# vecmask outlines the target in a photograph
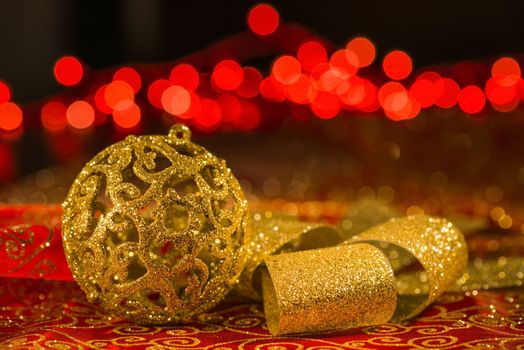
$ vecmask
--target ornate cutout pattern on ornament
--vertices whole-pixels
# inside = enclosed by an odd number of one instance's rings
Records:
[[[180,321],[205,311],[217,304],[237,280],[245,261],[246,244],[249,240],[247,204],[237,181],[223,161],[190,141],[189,129],[176,124],[167,136],[130,136],[102,151],[87,164],[77,177],[64,204],[63,228],[64,246],[73,275],[90,300],[99,302],[105,309],[138,323],[160,323]]]

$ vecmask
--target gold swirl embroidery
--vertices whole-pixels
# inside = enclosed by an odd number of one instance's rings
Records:
[[[32,244],[34,240],[34,232],[29,230],[24,230],[30,226],[28,225],[26,226],[17,226],[9,228],[4,228],[0,229],[0,245],[4,245],[6,254],[10,259],[15,260],[19,260],[23,258],[25,254],[25,248],[27,244]],[[26,233],[29,237],[23,237]],[[1,239],[3,235],[5,238]]]
[[[32,225],[21,225],[8,228],[4,228],[0,229],[0,245],[4,244],[5,250],[8,257],[18,262],[9,272],[14,272],[20,269],[36,256],[49,247],[54,235],[54,229],[47,227],[46,228],[47,235],[43,243],[42,243],[32,251],[26,255],[26,247],[35,243],[35,238],[36,234]],[[38,272],[44,274],[53,271],[54,265],[51,261],[43,259],[32,269],[31,274]]]
[[[67,341],[47,340],[49,341],[45,341],[43,345],[47,348],[52,349],[63,350],[67,350],[76,349],[81,350],[85,348],[82,345],[78,344],[77,345],[66,342]]]
[[[458,338],[454,336],[450,336],[438,335],[439,336],[424,337],[420,337],[409,339],[407,343],[409,346],[413,346],[414,348],[425,349],[449,347],[449,346],[454,345],[458,343]]]
[[[33,267],[29,273],[32,276],[44,276],[54,271],[56,267],[55,266],[54,262],[48,259],[44,259],[42,260],[41,260]]]
[[[435,305],[413,320],[399,324],[388,324],[351,330],[346,332],[315,338],[300,337],[288,338],[273,338],[263,326],[255,321],[262,318],[261,304],[229,302],[220,306],[212,312],[194,319],[191,323],[175,327],[139,326],[128,323],[119,318],[106,317],[100,308],[87,302],[78,287],[71,283],[24,280],[0,280],[0,285],[5,287],[3,297],[18,302],[0,308],[0,319],[7,321],[0,328],[0,348],[20,349],[37,348],[92,349],[123,348],[139,349],[148,348],[154,349],[173,348],[196,349],[235,349],[239,348],[266,349],[374,349],[378,347],[396,349],[433,349],[488,348],[517,349],[521,346],[524,335],[523,290],[481,291],[474,297],[465,297],[457,302],[447,294]],[[476,339],[467,338],[475,333]]]

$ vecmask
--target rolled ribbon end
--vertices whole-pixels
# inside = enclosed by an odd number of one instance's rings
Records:
[[[273,335],[331,332],[401,320],[415,316],[442,294],[461,273],[467,262],[467,247],[462,234],[454,225],[445,219],[425,216],[412,216],[392,219],[380,225],[375,226],[336,247],[273,255],[265,258],[265,269],[262,273],[263,296],[267,325]],[[412,256],[406,260],[409,264],[414,258],[420,263],[428,289],[410,294],[397,294],[398,285],[392,262],[385,254],[390,244]],[[387,254],[391,259],[393,254]]]
[[[265,260],[266,266],[262,273],[263,295],[267,324],[271,334],[280,335],[341,331],[350,328],[384,323],[388,321],[395,312],[397,300],[394,273],[387,259],[380,250],[369,244],[352,244],[322,249],[283,254],[272,256]]]

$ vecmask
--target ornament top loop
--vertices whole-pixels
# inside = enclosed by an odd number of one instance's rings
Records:
[[[183,141],[190,141],[191,137],[191,132],[189,128],[185,125],[181,124],[176,124],[171,127],[171,128],[168,134],[168,138],[173,141],[177,143]]]

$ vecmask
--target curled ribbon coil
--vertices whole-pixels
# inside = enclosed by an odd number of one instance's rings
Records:
[[[251,220],[240,185],[225,162],[191,141],[189,128],[176,124],[167,136],[133,136],[109,147],[93,158],[78,175],[64,203],[62,232],[65,252],[72,274],[91,302],[97,302],[108,311],[140,324],[159,324],[185,321],[213,307],[231,290],[254,299],[263,299],[268,327],[272,334],[317,333],[404,319],[414,316],[439,297],[460,275],[467,263],[467,247],[461,232],[446,219],[418,216],[392,219],[355,235],[325,224],[302,222],[293,217],[255,214]],[[398,294],[396,275],[415,263],[421,265],[428,288],[410,294]]]
[[[268,328],[274,334],[315,333],[383,323],[390,320],[397,321],[413,317],[438,298],[461,274],[467,264],[467,247],[462,233],[447,220],[428,216],[411,216],[400,218],[394,218],[382,224],[377,225],[333,247],[266,256],[262,277],[264,304]],[[429,293],[397,295],[395,272],[388,256],[397,259],[402,255],[405,266],[412,266],[413,257],[422,266]]]

